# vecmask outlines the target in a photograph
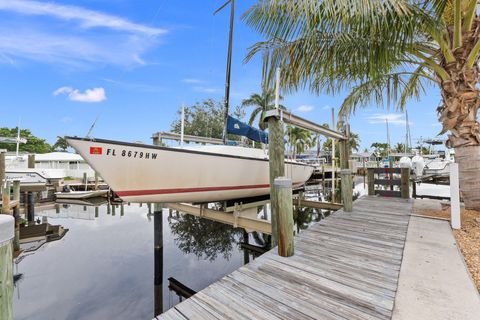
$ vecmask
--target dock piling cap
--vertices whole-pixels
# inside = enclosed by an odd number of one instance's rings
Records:
[[[275,178],[274,182],[274,186],[282,188],[291,188],[292,186],[292,180],[286,177],[277,177],[279,178]]]
[[[0,214],[0,246],[4,246],[4,242],[10,241],[9,240],[13,239],[14,235],[14,219],[12,216],[4,214]]]

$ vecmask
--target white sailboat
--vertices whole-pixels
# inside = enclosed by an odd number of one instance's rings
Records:
[[[268,157],[264,150],[232,146],[206,146],[183,148],[174,148],[89,138],[66,137],[68,142],[102,177],[121,199],[131,202],[208,202],[265,195],[269,193],[269,164]],[[313,166],[293,161],[285,161],[285,174],[292,179],[293,186],[298,188],[308,180],[313,171]]]

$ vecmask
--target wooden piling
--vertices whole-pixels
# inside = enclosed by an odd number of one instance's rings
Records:
[[[343,201],[344,209],[345,212],[351,212],[353,207],[352,202],[353,202],[352,177],[351,170],[349,169],[342,169],[340,174],[341,176],[341,192]]]
[[[291,257],[294,253],[293,228],[293,217],[292,194],[292,180],[285,177],[279,177],[274,180],[273,187],[276,201],[277,215],[277,227],[278,255],[284,257]]]
[[[17,205],[14,207],[13,212],[14,217],[15,221],[15,230],[13,244],[14,251],[16,251],[20,250],[19,236],[20,224],[20,181],[16,179],[13,183],[13,201],[17,201]]]
[[[13,319],[13,265],[12,260],[13,256],[12,247],[12,240],[14,236],[14,221],[13,217],[6,215],[0,215],[0,319]]]
[[[5,158],[5,152],[0,152],[0,195],[3,191],[3,187],[5,176],[5,169],[6,165]]]
[[[401,197],[405,199],[408,199],[410,196],[410,190],[409,186],[410,178],[410,168],[401,168]]]
[[[98,190],[99,178],[98,172],[96,170],[94,173],[95,183],[94,190]]]
[[[88,179],[87,174],[85,171],[83,174],[83,183],[85,186],[85,191],[89,190],[88,189]]]
[[[35,154],[29,154],[28,157],[28,168],[35,168]]]
[[[274,182],[276,178],[285,176],[285,171],[284,158],[285,154],[283,121],[281,121],[275,117],[268,118],[269,138],[269,157],[270,179],[271,214],[272,238],[272,247],[277,246],[277,228],[278,224],[277,221],[278,211],[276,198],[276,194],[274,188]],[[291,200],[289,204],[291,207]]]
[[[35,218],[35,207],[34,209],[35,203],[35,196],[33,192],[29,191],[27,194],[27,219],[29,223],[32,222],[34,222]]]
[[[11,190],[10,181],[8,181],[3,185],[2,198],[2,214],[11,214],[11,207],[10,203],[11,195]]]
[[[371,196],[375,195],[374,180],[374,168],[368,168],[367,173],[368,191],[368,195]]]

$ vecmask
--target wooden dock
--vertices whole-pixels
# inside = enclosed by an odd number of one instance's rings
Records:
[[[295,256],[287,258],[278,256],[275,248],[229,275],[223,278],[156,318],[165,320],[206,319],[391,319],[408,225],[412,206],[411,199],[369,197],[361,198],[354,202],[353,211],[348,213],[340,210],[295,237]]]

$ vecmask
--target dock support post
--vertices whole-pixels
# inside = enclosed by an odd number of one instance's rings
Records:
[[[401,168],[401,197],[405,199],[408,199],[410,196],[410,190],[409,186],[410,176],[410,168]]]
[[[5,158],[5,152],[1,151],[3,152],[0,152],[0,195],[3,191],[3,187],[5,176],[5,169],[6,165]]]
[[[369,197],[370,196],[374,196],[375,195],[374,184],[374,168],[368,168],[367,171],[368,192]]]
[[[30,191],[27,194],[27,219],[29,223],[32,222],[34,222],[35,217],[34,216],[34,193]]]
[[[13,183],[13,200],[18,202],[17,203],[15,207],[14,206],[13,212],[15,223],[15,229],[13,245],[14,246],[14,250],[17,251],[20,249],[19,238],[19,231],[20,225],[19,227],[20,219],[20,181],[16,179]]]
[[[11,214],[10,201],[11,194],[11,190],[10,181],[6,181],[2,187],[3,190],[2,195],[2,214]]]
[[[352,198],[353,194],[352,185],[352,179],[351,170],[349,169],[342,169],[341,172],[341,189],[344,208],[345,213],[346,212],[352,212]]]
[[[277,224],[278,210],[274,186],[274,182],[276,178],[281,177],[285,175],[284,157],[285,155],[283,122],[274,117],[268,118],[269,138],[269,157],[270,179],[271,220],[272,232],[272,247],[277,246],[277,236],[278,232],[277,230],[278,222]],[[290,206],[292,206],[292,202],[290,200]]]
[[[451,225],[453,229],[460,229],[461,227],[460,206],[459,183],[459,172],[458,163],[450,163],[450,193],[451,201]]]
[[[154,223],[154,316],[160,315],[163,311],[163,212],[160,207],[160,211],[154,211],[153,217]]]
[[[95,183],[94,190],[98,190],[99,178],[97,170],[96,172],[95,170],[94,175]]]
[[[292,194],[292,180],[285,177],[279,177],[274,180],[273,186],[276,202],[277,212],[278,252],[279,256],[286,257],[291,257],[294,253],[293,230],[293,217]]]
[[[35,168],[35,154],[29,154],[28,157],[28,168]]]
[[[83,181],[82,181],[85,186],[85,191],[89,190],[88,189],[88,181],[87,172],[84,172],[83,175]]]
[[[14,229],[14,218],[7,215],[0,215],[0,289],[0,319],[4,319],[9,320],[13,319],[13,283],[12,242],[14,235],[13,231]]]

